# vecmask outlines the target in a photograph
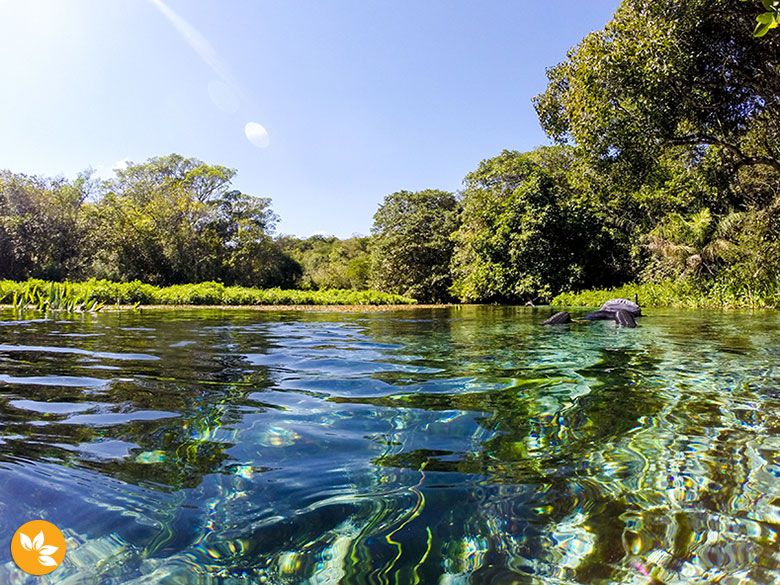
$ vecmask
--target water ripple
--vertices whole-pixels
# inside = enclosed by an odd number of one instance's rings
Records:
[[[501,306],[363,314],[178,311],[143,314],[103,314],[82,319],[1,321],[0,340],[0,534],[10,534],[28,517],[45,517],[62,527],[73,548],[57,574],[63,582],[147,583],[573,583],[712,583],[752,585],[780,582],[780,323],[778,316],[650,310],[635,330],[622,330],[607,322],[544,329],[545,310]],[[7,547],[0,547],[0,582],[33,583],[13,569]]]

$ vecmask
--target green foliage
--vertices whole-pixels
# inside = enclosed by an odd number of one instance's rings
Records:
[[[575,193],[568,184],[566,164],[571,161],[565,148],[550,148],[527,154],[505,151],[497,157],[482,162],[478,170],[466,176],[461,228],[452,236],[458,247],[453,259],[454,293],[468,301],[514,301],[547,299],[560,291],[620,281],[624,269],[620,259],[628,255],[598,211]]]
[[[688,279],[686,280],[670,280],[648,283],[634,283],[608,289],[600,289],[562,293],[553,298],[552,304],[558,306],[600,307],[605,300],[612,298],[631,298],[637,293],[642,307],[666,307],[722,309],[751,308],[755,309],[772,308],[780,308],[780,282],[756,282],[751,284],[734,280],[726,280],[715,282],[708,280]]]
[[[574,145],[576,164],[569,168],[570,183],[589,200],[596,202],[632,244],[633,276],[664,304],[691,306],[774,306],[780,263],[780,149],[780,73],[776,65],[780,56],[780,40],[774,35],[755,40],[776,25],[778,2],[763,0],[759,26],[753,31],[754,5],[729,0],[624,0],[606,27],[587,36],[562,63],[548,71],[549,88],[534,101],[544,129],[557,141]]]
[[[304,289],[348,288],[362,290],[368,288],[370,264],[369,238],[357,236],[343,240],[330,236],[315,235],[305,239],[299,239],[288,236],[281,237],[276,240],[281,249],[302,267],[302,274],[299,280],[299,286]]]
[[[376,305],[391,305],[414,304],[415,300],[401,296],[368,290],[361,291],[332,289],[315,291],[287,290],[276,288],[262,289],[233,286],[228,287],[219,282],[208,282],[160,287],[138,281],[126,282],[116,282],[94,279],[85,282],[60,284],[34,279],[22,282],[6,280],[0,281],[0,304],[9,304],[21,308],[20,303],[26,308],[78,310],[97,310],[101,304],[128,305],[132,304],[151,305]]]
[[[400,191],[387,196],[374,216],[372,248],[371,283],[376,289],[405,295],[423,301],[443,302],[451,299],[449,289],[452,283],[450,268],[453,250],[452,234],[457,229],[459,219],[457,199],[451,193],[435,190],[425,190],[418,192]]]
[[[91,190],[95,187],[88,174],[82,174],[73,184],[61,179],[43,179],[0,171],[0,276],[20,279],[34,277],[61,279],[70,274],[79,274],[83,271],[84,249],[88,228],[84,215],[84,203]]]
[[[18,283],[11,281],[1,281],[0,286],[0,303],[9,302],[15,311],[33,310],[51,313],[62,312],[97,312],[103,307],[103,303],[93,296],[91,290],[76,289],[72,283],[49,283],[38,280],[32,280],[22,283]]]
[[[675,144],[692,150],[714,148],[731,167],[762,165],[780,171],[780,158],[771,144],[745,141],[745,137],[758,126],[763,134],[778,136],[780,81],[776,65],[780,52],[780,41],[775,37],[756,42],[751,31],[752,7],[730,0],[624,0],[605,29],[589,34],[569,55],[567,60],[548,71],[549,88],[534,101],[544,129],[558,141],[577,143],[597,167],[611,166],[611,174],[635,185],[644,183],[664,148]]]
[[[279,248],[271,237],[278,217],[272,211],[269,199],[251,196],[228,188],[236,171],[173,154],[118,170],[115,179],[99,185],[86,173],[72,183],[61,179],[44,179],[5,172],[0,173],[0,276],[17,280],[34,277],[58,280],[94,277],[123,281],[141,280],[155,284],[177,284],[210,280],[247,286],[294,286],[301,275],[301,267]]]
[[[105,184],[106,194],[94,208],[95,250],[91,274],[116,280],[142,279],[155,284],[176,284],[214,279],[247,286],[292,286],[300,273],[300,268],[274,244],[271,235],[278,219],[271,209],[269,199],[251,196],[228,188],[236,171],[173,154],[166,157],[158,157],[141,164],[130,164],[126,169],[117,171],[117,178]]]
[[[754,37],[762,37],[770,30],[777,27],[780,22],[780,1],[776,0],[761,0],[761,2],[765,11],[756,17],[757,23],[754,33]],[[748,0],[741,0],[744,2]]]

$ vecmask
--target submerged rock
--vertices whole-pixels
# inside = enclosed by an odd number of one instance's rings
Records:
[[[544,325],[553,325],[571,323],[572,321],[571,317],[569,313],[565,311],[561,311],[553,315],[548,319],[541,324]]]

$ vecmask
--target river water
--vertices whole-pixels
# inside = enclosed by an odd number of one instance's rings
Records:
[[[0,312],[0,584],[161,583],[278,584],[540,584],[665,583],[767,584],[780,582],[780,321],[776,313],[647,310],[637,329],[621,329],[609,321],[542,328],[552,310],[505,307],[465,307],[361,313],[153,310],[43,319],[41,315]],[[13,565],[10,539],[21,523],[41,518],[59,526],[69,546],[63,565],[46,577],[29,577]]]

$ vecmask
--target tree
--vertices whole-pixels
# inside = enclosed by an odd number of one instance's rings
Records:
[[[458,226],[459,205],[453,194],[437,190],[426,190],[418,192],[400,191],[387,196],[375,215],[372,231],[372,287],[382,291],[405,295],[426,302],[441,302],[450,300],[449,288],[452,283],[449,268],[454,246],[451,236]]]
[[[84,203],[94,185],[89,173],[83,173],[72,183],[61,178],[47,179],[6,172],[0,173],[0,277],[19,280],[33,277],[57,280],[82,276],[86,230],[84,215]]]
[[[560,143],[577,143],[596,164],[609,165],[613,172],[630,176],[638,186],[651,174],[662,150],[679,145],[700,157],[714,148],[733,171],[744,166],[765,166],[780,174],[780,99],[780,73],[776,67],[780,56],[780,40],[775,35],[757,41],[752,34],[753,6],[731,0],[624,0],[605,29],[589,34],[568,56],[568,60],[548,70],[549,88],[534,101],[545,131]]]
[[[271,199],[246,195],[237,190],[232,190],[223,193],[212,202],[208,227],[217,237],[222,258],[219,262],[221,266],[220,277],[231,284],[263,287],[274,286],[293,287],[301,274],[301,267],[274,242],[272,237],[278,217],[271,208]]]
[[[453,236],[458,248],[452,260],[455,294],[465,301],[502,301],[547,300],[562,291],[585,287],[614,285],[627,277],[628,252],[610,230],[606,220],[568,184],[566,166],[571,160],[571,151],[558,146],[528,154],[506,151],[497,157],[482,162],[477,170],[466,176],[461,227]]]
[[[109,189],[137,202],[143,203],[158,193],[185,192],[198,202],[206,202],[218,197],[227,191],[236,171],[220,165],[209,165],[195,158],[188,158],[174,153],[167,156],[153,157],[140,164],[130,163],[123,169],[116,169],[117,179],[108,182]]]
[[[775,286],[778,263],[775,241],[780,189],[780,40],[775,34],[756,39],[775,26],[778,4],[775,0],[760,0],[765,13],[758,17],[759,26],[754,29],[757,1],[713,0],[624,0],[605,29],[590,34],[569,53],[567,60],[548,71],[549,86],[534,102],[544,130],[559,143],[576,145],[578,164],[571,175],[579,188],[611,214],[613,222],[626,224],[624,231],[633,241],[634,258],[641,257],[636,242],[652,255],[641,271],[642,278],[694,278],[708,286],[739,287]]]
[[[356,236],[342,240],[332,236],[315,235],[305,239],[299,239],[289,236],[282,237],[277,240],[283,250],[301,265],[303,271],[299,285],[305,289],[348,289],[363,290],[368,287],[370,264],[369,237]]]
[[[94,216],[95,236],[100,243],[94,258],[93,269],[96,275],[119,280],[139,279],[153,284],[164,285],[214,280],[249,286],[291,286],[300,273],[300,268],[276,246],[271,237],[278,218],[271,209],[270,199],[251,196],[229,188],[235,171],[219,165],[210,165],[196,159],[173,154],[165,157],[155,157],[142,164],[130,164],[126,169],[117,171],[117,178],[105,184],[106,194],[96,207]]]

